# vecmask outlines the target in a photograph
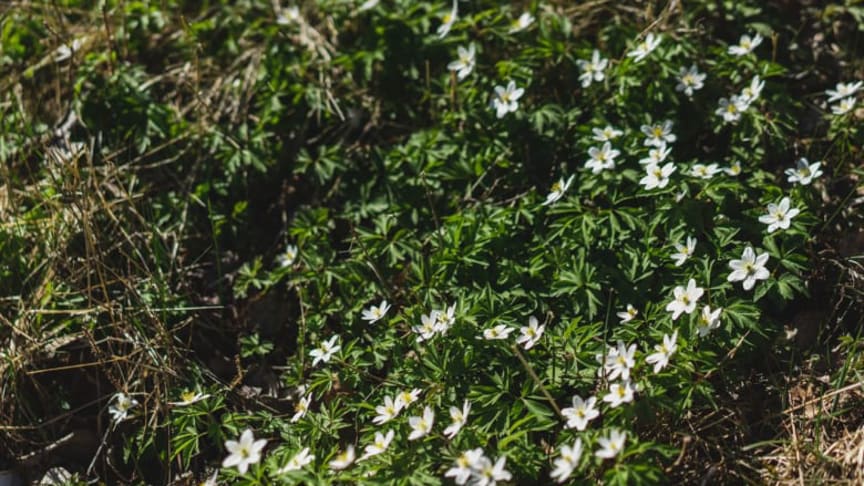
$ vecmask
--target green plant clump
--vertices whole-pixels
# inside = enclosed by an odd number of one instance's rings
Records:
[[[518,7],[494,1],[326,0],[281,8],[256,0],[197,6],[171,2],[68,2],[40,24],[21,11],[2,21],[0,65],[20,74],[0,96],[0,156],[11,197],[4,201],[0,267],[7,296],[0,338],[16,344],[0,351],[2,379],[2,414],[14,423],[35,424],[67,412],[96,418],[100,443],[79,475],[152,483],[209,478],[209,484],[640,484],[669,482],[682,458],[680,423],[723,405],[721,398],[782,339],[790,305],[808,294],[813,240],[839,214],[824,205],[830,182],[854,172],[853,153],[862,140],[854,103],[862,82],[837,75],[800,82],[801,48],[762,2],[524,2]],[[50,399],[31,377],[54,377]],[[93,372],[78,385],[66,378]],[[21,102],[21,90],[42,101]]]

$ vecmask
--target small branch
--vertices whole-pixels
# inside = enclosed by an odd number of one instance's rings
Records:
[[[526,359],[519,349],[517,345],[513,344],[511,347],[522,364],[532,379],[542,392],[559,417],[563,419],[565,418],[562,413],[556,402]]]

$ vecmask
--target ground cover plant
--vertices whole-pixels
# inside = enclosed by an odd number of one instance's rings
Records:
[[[860,217],[860,22],[864,9],[852,2],[665,2],[321,1],[282,5],[249,0],[237,2],[69,2],[15,4],[0,16],[0,156],[3,160],[0,361],[0,468],[16,469],[30,481],[61,465],[70,482],[174,484],[623,484],[860,481],[862,476]]]

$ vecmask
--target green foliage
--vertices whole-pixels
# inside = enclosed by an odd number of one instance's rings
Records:
[[[518,31],[511,26],[522,12],[490,1],[459,2],[459,17],[446,37],[435,34],[448,3],[395,0],[365,9],[346,1],[304,2],[296,18],[261,1],[221,2],[201,10],[185,2],[111,4],[79,23],[109,22],[108,34],[90,35],[70,60],[55,60],[38,23],[2,23],[0,67],[49,55],[44,65],[24,67],[37,81],[49,68],[66,72],[63,107],[79,119],[62,137],[87,146],[59,163],[27,144],[57,120],[35,124],[9,93],[0,94],[0,159],[17,162],[4,173],[7,183],[22,188],[10,225],[0,228],[0,269],[7,291],[51,315],[82,307],[99,315],[87,326],[51,318],[29,324],[41,339],[49,328],[79,331],[105,363],[117,353],[147,360],[105,373],[112,388],[142,399],[107,435],[123,443],[122,466],[134,479],[157,483],[187,470],[200,477],[229,454],[224,445],[248,429],[268,440],[263,459],[244,473],[233,467],[219,468],[218,479],[237,484],[440,483],[465,451],[480,448],[492,463],[503,457],[514,483],[546,482],[562,461],[562,448],[580,440],[585,452],[573,462],[572,483],[643,484],[664,483],[679,451],[671,425],[716,405],[718,375],[746,374],[747,362],[774,345],[790,303],[808,294],[812,234],[827,222],[819,192],[849,171],[862,138],[854,110],[835,116],[826,104],[820,142],[798,143],[800,123],[812,110],[795,80],[796,60],[775,52],[788,43],[757,2],[698,2],[681,12],[664,10],[660,22],[645,22],[619,6],[569,7],[567,2],[532,2],[533,23]],[[753,287],[729,276],[747,247],[767,256],[767,272]],[[387,430],[395,433],[387,451],[339,470],[329,464],[350,446],[362,452]],[[596,397],[600,416],[583,427],[567,426],[573,396]],[[385,400],[416,388],[418,400],[382,426],[374,423]],[[806,185],[791,183],[785,174],[802,156],[821,163],[824,174]],[[760,219],[785,197],[800,213],[770,233]],[[469,43],[476,47],[476,64],[462,80],[448,66]],[[497,111],[492,102],[510,81],[524,91],[515,109]],[[99,262],[77,276],[45,242],[55,240],[75,259]],[[751,53],[733,56],[726,46],[758,31],[767,39]],[[464,426],[453,438],[444,435],[452,408],[472,404]],[[622,132],[609,140],[615,162],[593,171],[608,125]],[[614,430],[627,432],[623,447],[607,460],[595,454]],[[707,77],[689,96],[678,85],[682,70],[693,66]],[[663,39],[643,60],[627,54],[643,41],[643,28]],[[416,439],[408,437],[426,407],[436,415],[431,431]],[[646,143],[655,126],[669,120],[668,145]],[[190,404],[174,402],[184,389],[207,389],[208,397]],[[306,446],[315,459],[295,471],[283,469]],[[585,76],[593,53],[609,60],[599,77]],[[690,282],[702,289],[696,304],[677,298]],[[363,317],[384,299],[392,307],[374,323]],[[615,386],[631,387],[636,397],[617,404]],[[43,219],[57,226],[49,241],[37,229]],[[731,99],[738,116],[724,120],[722,100]],[[630,363],[622,366],[614,354],[634,345]],[[813,98],[842,79],[807,87]],[[700,29],[701,24],[735,26],[727,32]],[[30,242],[40,242],[30,260],[21,255]],[[99,396],[102,416],[115,397]],[[690,237],[696,246],[675,261]],[[675,171],[650,180],[667,163]],[[658,164],[642,163],[666,149]],[[654,367],[660,351],[669,365]],[[171,464],[148,472],[150,463]]]

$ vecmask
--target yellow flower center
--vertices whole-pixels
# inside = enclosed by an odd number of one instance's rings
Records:
[[[187,390],[182,393],[181,394],[181,400],[184,402],[189,402],[193,401],[196,397],[195,393]]]

